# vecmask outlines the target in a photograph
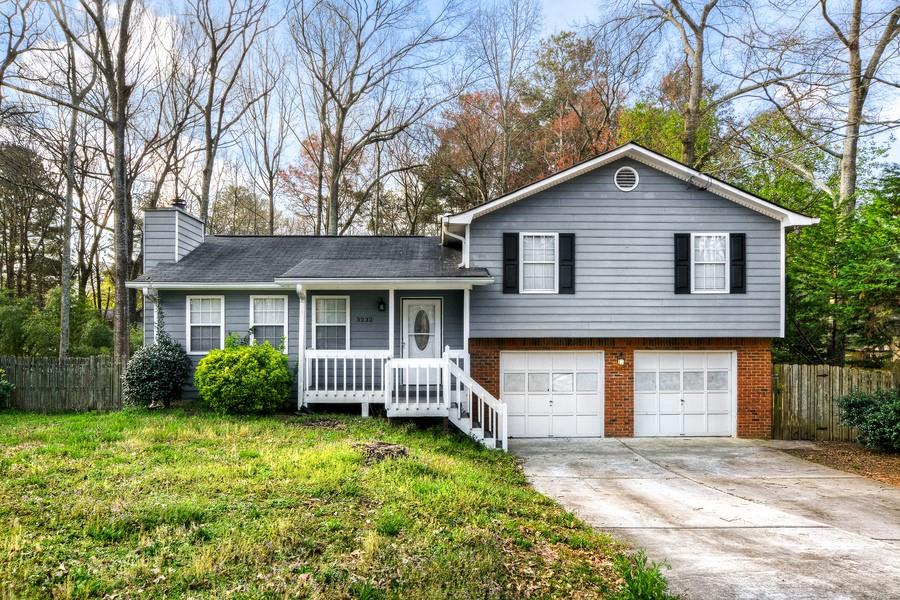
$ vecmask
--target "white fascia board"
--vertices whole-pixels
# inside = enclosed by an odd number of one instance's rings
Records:
[[[283,290],[283,286],[273,282],[223,283],[175,282],[149,282],[129,281],[125,283],[127,288],[138,289],[145,287],[149,287],[156,290],[269,290],[278,291]]]
[[[730,185],[715,180],[694,169],[688,167],[666,157],[633,144],[627,144],[623,146],[577,166],[568,169],[486,204],[446,218],[446,223],[450,225],[467,225],[477,218],[554,186],[625,157],[630,158],[680,179],[777,220],[786,226],[803,226],[816,224],[819,220],[780,207]]]
[[[386,289],[390,288],[399,289],[464,289],[494,283],[493,277],[470,278],[456,277],[452,278],[359,279],[324,278],[310,279],[276,279],[275,281],[283,285],[301,285],[306,289],[324,290],[329,289],[339,290],[350,289]]]

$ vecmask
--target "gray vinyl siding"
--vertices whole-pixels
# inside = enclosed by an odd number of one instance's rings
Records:
[[[175,211],[167,210],[151,211],[145,211],[143,236],[144,250],[144,270],[163,262],[175,262]]]
[[[234,332],[242,337],[248,335],[250,314],[250,295],[282,295],[288,297],[288,312],[287,337],[289,365],[296,381],[296,370],[298,362],[299,312],[299,301],[295,293],[275,291],[258,292],[205,290],[194,292],[162,290],[158,292],[165,330],[187,350],[187,322],[186,318],[187,296],[225,296],[225,337]],[[190,359],[194,368],[204,355],[191,355]],[[190,393],[196,393],[191,382],[185,388]],[[145,333],[147,326],[145,320]]]
[[[145,211],[143,239],[144,247],[144,268],[148,269],[164,262],[177,262],[202,243],[203,239],[203,223],[189,214],[174,208],[159,208]]]
[[[295,293],[288,291],[260,291],[256,292],[203,290],[197,292],[160,290],[158,294],[165,330],[187,350],[187,296],[225,296],[225,336],[235,333],[241,336],[248,336],[250,312],[250,296],[255,295],[286,295],[288,299],[288,359],[296,381],[296,370],[298,365],[299,301]],[[387,290],[309,292],[307,296],[306,336],[307,348],[311,347],[313,298],[319,295],[350,296],[351,325],[350,332],[352,350],[388,349],[388,311],[378,311],[378,300],[383,300],[387,308],[389,296]],[[459,290],[441,291],[395,291],[395,356],[402,356],[400,318],[403,298],[441,298],[443,306],[443,345],[460,350],[463,345],[463,292]],[[153,343],[154,310],[150,307],[144,314],[145,344]],[[196,395],[192,375],[185,388],[188,398]],[[190,355],[192,364],[195,368],[204,355]]]
[[[178,260],[183,258],[203,242],[203,225],[201,221],[184,213],[178,214]]]
[[[623,159],[474,220],[470,228],[470,265],[489,268],[496,283],[472,290],[470,336],[475,337],[773,337],[780,335],[780,237],[782,233],[780,222],[629,159]],[[504,232],[574,232],[576,236],[575,295],[502,294],[502,236]],[[746,233],[747,294],[674,294],[673,239],[676,232]],[[639,171],[639,186],[632,192],[620,192],[613,183],[614,171],[627,164]]]
[[[389,303],[389,295],[387,290],[367,290],[363,291],[310,291],[307,296],[308,300],[306,336],[307,348],[312,348],[312,316],[314,308],[314,297],[319,296],[350,296],[350,341],[351,349],[362,350],[388,349],[389,345],[387,337],[389,322],[387,307]],[[461,349],[463,345],[463,292],[459,290],[424,290],[420,291],[399,290],[395,292],[395,346],[394,357],[402,357],[402,298],[441,298],[443,309],[443,346],[449,345],[452,349]],[[386,309],[383,313],[378,310],[378,301],[383,299]]]

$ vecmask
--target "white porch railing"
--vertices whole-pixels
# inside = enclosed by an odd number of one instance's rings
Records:
[[[465,433],[488,447],[507,450],[507,422],[506,407],[467,374],[469,358],[465,351],[453,351],[446,349],[441,359],[390,359],[385,365],[385,392],[384,399],[387,417],[422,417],[427,416],[448,417],[451,422]]]
[[[383,380],[385,363],[391,358],[389,350],[306,350],[304,354],[303,389],[305,402],[361,403],[384,402]]]

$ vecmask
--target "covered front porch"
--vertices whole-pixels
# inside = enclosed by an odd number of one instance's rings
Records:
[[[468,350],[471,285],[442,282],[440,286],[393,286],[381,289],[344,283],[329,285],[296,285],[300,302],[299,354],[298,377],[298,407],[320,404],[360,404],[363,416],[368,414],[370,404],[383,404],[388,417],[445,417],[468,434],[489,446],[505,448],[505,406],[471,378]]]

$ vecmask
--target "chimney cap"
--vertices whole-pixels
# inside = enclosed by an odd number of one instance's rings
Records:
[[[186,206],[184,199],[175,197],[170,204],[174,207],[184,209]]]

